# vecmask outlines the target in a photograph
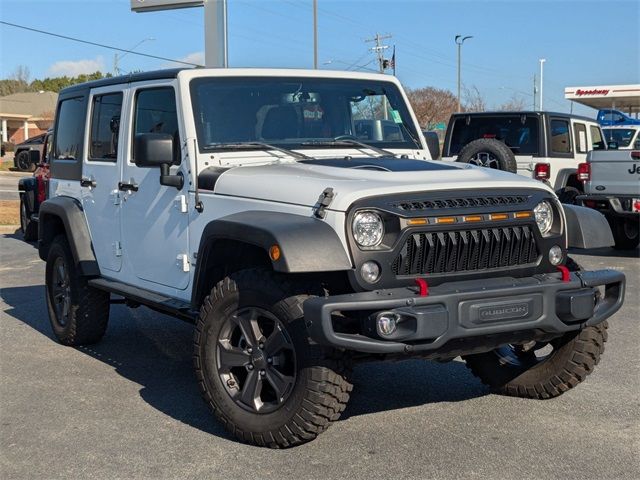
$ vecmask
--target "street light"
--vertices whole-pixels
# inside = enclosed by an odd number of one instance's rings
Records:
[[[539,110],[542,111],[543,109],[543,80],[544,64],[547,60],[545,58],[541,58],[540,60],[539,58],[540,66],[540,93],[539,106]]]
[[[473,38],[473,36],[469,36],[455,35],[455,42],[457,45],[457,111],[460,112],[461,110],[461,48],[465,40]]]
[[[113,75],[118,75],[119,69],[118,64],[119,60],[147,41],[153,41],[156,39],[153,37],[147,37],[137,43],[132,47],[128,49],[128,51],[121,54],[117,53],[114,54],[113,71]]]

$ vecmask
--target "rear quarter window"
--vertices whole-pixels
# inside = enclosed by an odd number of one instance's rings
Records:
[[[569,123],[567,120],[555,119],[551,119],[550,124],[550,137],[551,153],[568,154],[572,153],[572,148],[569,127]]]

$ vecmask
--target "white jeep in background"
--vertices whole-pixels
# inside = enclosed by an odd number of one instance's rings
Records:
[[[605,150],[606,146],[600,125],[595,120],[575,115],[542,111],[512,111],[500,112],[457,113],[451,116],[446,133],[442,156],[444,160],[455,161],[508,171],[546,182],[552,187],[563,203],[573,203],[573,199],[582,191],[582,184],[576,177],[578,164],[585,161],[588,152],[592,150]]]
[[[530,398],[553,398],[580,383],[598,362],[606,340],[607,319],[620,308],[624,297],[625,275],[612,270],[582,271],[567,255],[568,246],[593,247],[613,243],[606,222],[600,213],[571,205],[564,210],[548,185],[524,177],[469,165],[430,161],[426,143],[398,80],[387,75],[309,70],[189,69],[134,74],[69,87],[59,94],[52,144],[49,197],[39,208],[39,256],[46,261],[46,299],[53,332],[63,344],[74,346],[96,342],[105,334],[111,303],[148,307],[193,323],[195,377],[206,401],[223,424],[241,440],[261,446],[284,447],[310,441],[341,416],[351,393],[350,373],[353,362],[418,358],[447,361],[461,355],[476,375],[498,393]]]

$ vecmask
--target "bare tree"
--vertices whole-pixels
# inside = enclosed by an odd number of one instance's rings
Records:
[[[527,102],[524,97],[516,93],[514,93],[507,102],[504,103],[497,107],[497,110],[504,111],[521,111],[526,109]]]
[[[28,67],[24,65],[18,65],[13,73],[10,78],[24,84],[28,85],[30,78],[30,71]]]
[[[469,88],[465,87],[464,90],[464,103],[463,107],[464,111],[471,112],[479,112],[486,111],[487,107],[486,102],[484,98],[477,87],[475,85]]]
[[[417,117],[419,124],[426,129],[432,129],[438,122],[447,122],[452,113],[456,112],[457,106],[456,96],[448,90],[433,88],[435,87],[425,87],[413,90],[408,90],[407,94],[410,102]]]

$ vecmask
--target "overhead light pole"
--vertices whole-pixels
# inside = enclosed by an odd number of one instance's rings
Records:
[[[313,31],[314,53],[314,59],[313,61],[314,69],[318,69],[318,39],[317,16],[317,0],[313,0]]]
[[[469,39],[473,38],[473,36],[469,36],[455,35],[455,42],[457,45],[457,111],[460,112],[461,110],[461,48],[464,42]]]
[[[156,39],[153,37],[149,37],[140,41],[132,47],[127,50],[130,50],[121,54],[117,53],[114,54],[113,71],[113,75],[118,75],[119,71],[119,61],[125,56],[129,53],[133,51],[139,46],[148,41],[153,41]]]
[[[539,106],[539,110],[542,111],[543,109],[543,80],[544,64],[547,60],[545,58],[541,58],[540,60],[539,58],[540,66],[540,91]]]

